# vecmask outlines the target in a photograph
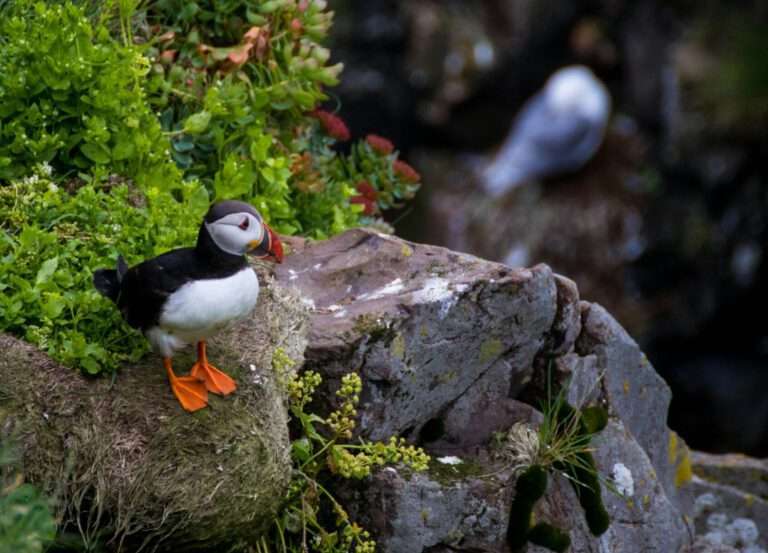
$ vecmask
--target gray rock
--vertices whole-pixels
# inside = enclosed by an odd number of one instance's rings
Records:
[[[691,462],[694,475],[690,484],[683,491],[696,506],[693,515],[697,534],[704,535],[715,530],[720,530],[724,541],[740,547],[758,546],[764,549],[768,548],[768,490],[765,485],[768,478],[768,465],[765,460],[754,459],[738,454],[715,455],[698,452],[691,452]],[[712,523],[719,518],[723,522],[719,528]]]
[[[573,541],[572,551],[602,553],[674,552],[690,542],[689,529],[675,500],[674,463],[670,463],[670,435],[665,423],[670,392],[634,342],[601,306],[580,301],[576,285],[542,265],[529,269],[513,269],[436,247],[419,245],[367,231],[351,231],[329,241],[317,243],[293,242],[300,255],[292,256],[277,270],[279,279],[293,284],[313,310],[305,367],[319,371],[332,381],[358,366],[364,382],[359,432],[370,439],[385,439],[394,434],[403,434],[427,447],[436,457],[449,453],[465,461],[458,465],[442,465],[435,459],[426,474],[411,474],[403,468],[380,470],[367,481],[341,488],[351,515],[374,533],[382,551],[389,553],[478,551],[507,553],[506,534],[514,488],[513,467],[499,455],[497,440],[516,422],[539,423],[542,419],[534,393],[551,365],[570,378],[569,397],[576,404],[602,402],[612,415],[609,425],[593,443],[599,474],[609,478],[619,462],[632,474],[633,497],[619,497],[605,490],[602,497],[614,521],[602,538],[591,536],[572,485],[560,475],[553,475],[546,495],[536,508],[536,517],[568,530]]]
[[[657,373],[635,342],[617,322],[600,305],[583,303],[583,328],[576,345],[576,351],[582,355],[595,355],[602,378],[602,385],[609,408],[609,414],[620,419],[647,454],[667,495],[674,499],[676,495],[675,476],[675,465],[670,462],[670,433],[666,423],[666,416],[671,398],[669,387]]]
[[[739,553],[739,550],[731,546],[720,544],[715,544],[699,536],[694,542],[694,543],[680,550],[680,553]]]
[[[291,256],[278,270],[277,279],[293,284],[313,310],[306,367],[320,371],[331,382],[358,366],[365,382],[360,413],[360,433],[375,440],[402,433],[417,437],[427,423],[448,433],[447,439],[460,444],[488,438],[467,433],[468,421],[487,406],[518,394],[532,374],[532,362],[549,337],[557,312],[557,286],[551,270],[544,265],[528,269],[513,269],[437,247],[414,244],[370,231],[352,230],[326,242],[294,245],[301,255]]]

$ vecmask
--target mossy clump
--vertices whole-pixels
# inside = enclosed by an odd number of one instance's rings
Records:
[[[510,511],[510,519],[507,534],[508,543],[513,550],[520,549],[527,543],[533,509],[546,490],[548,476],[545,468],[539,465],[533,465],[524,471],[517,479],[515,496]]]
[[[604,429],[608,422],[608,414],[606,409],[600,406],[588,406],[581,409],[580,414],[587,432],[591,434],[596,434]]]
[[[238,544],[254,543],[277,514],[289,485],[291,470],[287,407],[274,377],[269,373],[274,349],[280,344],[286,356],[300,360],[305,342],[296,324],[293,305],[283,304],[266,294],[253,315],[210,344],[209,358],[238,381],[238,391],[225,398],[211,396],[211,407],[194,414],[184,413],[170,391],[159,357],[149,356],[120,372],[113,384],[105,379],[89,380],[55,362],[29,345],[0,334],[0,397],[3,397],[2,440],[11,433],[18,437],[25,477],[48,495],[57,495],[62,529],[79,531],[87,544],[101,539],[129,550],[148,549],[162,551],[184,551],[196,549],[228,550]],[[194,362],[190,351],[173,359],[177,372],[182,373]]]
[[[561,530],[547,523],[542,522],[534,526],[530,531],[528,535],[528,540],[532,543],[546,548],[557,553],[564,553],[571,543],[569,535]]]
[[[588,526],[593,535],[598,536],[604,533],[610,525],[610,517],[606,510],[602,501],[600,484],[597,467],[593,456],[587,447],[592,435],[603,428],[607,423],[607,414],[602,407],[590,407],[578,411],[563,400],[557,406],[555,410],[555,416],[560,425],[566,426],[576,424],[575,430],[576,438],[583,442],[583,447],[572,454],[571,459],[559,460],[552,465],[555,469],[569,476],[568,479],[577,495],[584,511]]]
[[[580,504],[584,511],[586,520],[591,533],[596,536],[602,535],[608,528],[610,524],[610,517],[606,510],[602,501],[600,484],[597,474],[597,468],[593,456],[588,452],[578,453],[579,464],[563,465],[556,465],[555,468],[570,475],[569,481],[577,494]]]

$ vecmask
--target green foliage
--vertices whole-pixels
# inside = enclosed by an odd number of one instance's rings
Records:
[[[287,382],[292,417],[301,430],[299,437],[292,442],[293,478],[282,514],[278,518],[268,536],[264,537],[256,548],[256,553],[373,553],[376,546],[369,533],[354,522],[324,484],[334,477],[361,479],[370,475],[375,468],[390,464],[402,463],[413,470],[424,471],[428,468],[429,457],[422,449],[407,445],[404,440],[393,437],[387,442],[370,442],[362,439],[357,443],[349,443],[353,433],[362,384],[360,377],[355,373],[349,373],[342,378],[341,387],[336,393],[341,405],[326,418],[305,410],[322,380],[317,372],[307,371]],[[323,523],[332,518],[336,527],[328,530]],[[285,367],[275,367],[281,373]]]
[[[557,553],[564,553],[570,545],[571,541],[569,535],[561,530],[553,526],[546,523],[539,523],[530,530],[528,536],[528,540],[532,543],[546,548]]]
[[[578,496],[591,532],[597,536],[605,532],[610,524],[610,518],[602,502],[600,481],[597,468],[589,445],[593,436],[607,425],[607,412],[600,406],[578,410],[569,405],[565,398],[565,387],[561,388],[556,397],[552,398],[550,382],[548,382],[547,400],[543,408],[544,420],[539,429],[540,442],[546,452],[546,463],[568,479]]]
[[[527,543],[531,518],[535,505],[545,492],[548,478],[546,469],[540,465],[530,465],[517,479],[515,496],[510,511],[510,519],[507,534],[508,542],[513,551],[521,548]]]
[[[176,171],[166,154],[167,142],[161,134],[160,125],[144,98],[141,83],[149,67],[148,61],[134,45],[117,42],[103,23],[91,23],[81,8],[71,3],[50,4],[19,0],[6,7],[0,21],[0,181],[25,176],[36,163],[49,162],[59,174],[72,174],[93,169],[104,173],[106,169],[134,179],[141,184],[160,185],[175,177]]]
[[[394,207],[403,199],[411,198],[418,187],[418,174],[397,172],[406,164],[398,161],[396,152],[376,153],[363,140],[346,156],[334,151],[336,142],[349,140],[349,131],[341,119],[316,107],[326,96],[322,87],[335,84],[342,64],[328,65],[330,53],[322,44],[333,18],[324,0],[273,0],[257,3],[240,0],[189,3],[176,0],[158,0],[149,6],[146,17],[158,27],[151,52],[154,62],[147,84],[151,102],[162,110],[162,127],[172,135],[172,157],[188,177],[198,178],[216,198],[239,198],[254,204],[278,232],[324,238],[355,226],[374,223],[382,210]],[[373,183],[367,197],[359,194],[360,183]],[[370,209],[366,201],[377,205]]]
[[[53,540],[56,530],[56,524],[49,507],[49,501],[45,498],[32,486],[23,482],[23,477],[14,469],[15,461],[9,448],[4,445],[0,450],[0,553],[42,553],[46,544]]]
[[[23,336],[62,362],[95,374],[146,352],[144,341],[123,324],[116,309],[94,292],[90,279],[94,269],[113,266],[119,252],[132,263],[190,243],[210,199],[240,198],[253,204],[277,232],[324,238],[361,224],[380,224],[380,212],[414,196],[419,176],[401,160],[388,140],[361,142],[344,156],[333,149],[350,134],[340,118],[315,108],[326,97],[322,87],[335,84],[342,66],[327,64],[331,53],[321,45],[333,18],[323,0],[203,1],[157,0],[144,5],[136,0],[113,0],[103,3],[13,1],[0,4],[0,287],[0,329]],[[134,187],[112,185],[116,182],[135,183]]]
[[[548,524],[540,524],[531,529],[531,516],[535,504],[545,492],[547,472],[558,472],[569,481],[577,494],[591,532],[597,537],[605,532],[610,524],[610,518],[603,504],[601,494],[601,481],[590,446],[591,439],[607,425],[608,415],[605,409],[599,406],[591,406],[575,409],[567,403],[565,396],[566,386],[562,387],[556,395],[552,395],[551,374],[548,370],[546,398],[542,405],[543,418],[537,432],[525,424],[519,423],[513,426],[502,443],[500,455],[509,462],[516,470],[523,471],[518,478],[515,497],[511,510],[508,540],[513,550],[521,548],[529,541],[556,551],[563,551],[570,545],[570,538],[566,533]]]
[[[187,183],[179,190],[182,202],[153,188],[144,195],[134,187],[123,184],[84,183],[72,195],[59,188],[41,168],[40,173],[0,188],[0,331],[8,331],[24,337],[64,364],[81,368],[91,373],[114,369],[123,361],[134,360],[147,351],[146,340],[124,323],[118,310],[95,290],[92,284],[92,273],[98,267],[115,267],[117,252],[122,253],[131,264],[176,246],[194,243],[198,223],[208,206],[207,194],[198,184]],[[186,217],[169,217],[178,212],[184,212]]]

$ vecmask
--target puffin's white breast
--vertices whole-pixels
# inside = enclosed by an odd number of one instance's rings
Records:
[[[259,292],[259,285],[256,273],[248,267],[229,277],[192,281],[182,286],[167,299],[159,320],[159,326],[163,329],[171,332],[186,340],[196,340],[203,339],[215,333],[231,321],[245,317],[255,306]]]

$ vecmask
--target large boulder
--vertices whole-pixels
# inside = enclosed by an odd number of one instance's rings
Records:
[[[251,542],[271,523],[288,485],[291,470],[286,411],[280,380],[292,371],[287,356],[300,365],[306,341],[306,309],[290,293],[266,285],[254,314],[209,343],[210,360],[237,379],[238,392],[227,398],[212,397],[210,407],[193,414],[185,413],[171,394],[159,357],[151,355],[123,369],[113,378],[88,379],[13,337],[0,334],[0,437],[13,440],[21,450],[25,477],[57,499],[63,526],[78,529],[90,543],[97,535],[112,547],[135,551],[141,546],[160,551],[222,550],[238,543]],[[194,362],[190,352],[174,358],[177,372],[182,372]],[[273,364],[273,356],[279,347],[283,351]]]
[[[588,403],[604,405],[610,417],[607,428],[592,441],[597,470],[606,479],[612,478],[619,464],[632,481],[631,491],[622,497],[602,488],[603,501],[614,522],[600,539],[591,535],[574,489],[560,475],[553,475],[547,492],[536,508],[536,517],[570,531],[574,551],[628,552],[655,551],[675,552],[690,542],[690,532],[678,502],[676,476],[682,448],[665,425],[670,391],[628,334],[601,306],[580,301],[576,284],[541,265],[528,269],[515,269],[437,247],[415,244],[369,231],[356,230],[322,243],[293,242],[300,254],[289,258],[278,270],[278,279],[292,284],[312,310],[305,367],[318,371],[332,382],[348,371],[359,371],[364,381],[358,432],[374,440],[400,434],[425,447],[436,457],[427,473],[413,474],[402,468],[387,468],[364,482],[341,489],[352,514],[375,533],[383,552],[409,553],[470,551],[509,552],[506,537],[515,485],[514,467],[498,453],[498,442],[515,422],[538,423],[540,391],[549,374],[567,386],[568,401],[579,407]]]

